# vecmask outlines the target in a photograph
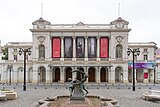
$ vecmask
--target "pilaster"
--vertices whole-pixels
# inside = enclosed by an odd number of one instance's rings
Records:
[[[64,38],[65,37],[61,36],[61,59],[60,57],[61,61],[64,61]]]
[[[73,40],[73,59],[71,60],[76,61],[76,38],[74,33]]]

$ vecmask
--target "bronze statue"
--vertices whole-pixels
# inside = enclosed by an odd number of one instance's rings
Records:
[[[84,81],[85,83],[86,79],[87,81],[88,75],[84,72],[83,67],[79,66],[81,67],[77,67],[77,69],[71,72],[76,72],[76,77],[73,81],[70,77],[68,80],[70,82],[69,85],[70,96],[72,96],[74,92],[75,92],[77,96],[81,95],[84,96],[88,94],[89,93],[85,87]],[[86,92],[84,95],[84,90]]]

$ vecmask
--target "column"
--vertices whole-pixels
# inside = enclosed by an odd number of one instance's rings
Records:
[[[88,72],[88,67],[84,67],[84,71],[89,77]],[[87,78],[86,83],[88,83],[88,79]]]
[[[72,73],[72,79],[73,81],[76,77],[76,72]],[[76,68],[77,67],[72,67],[72,71],[74,71]]]
[[[85,37],[85,61],[88,61],[88,43],[87,38],[88,40],[87,34]]]
[[[114,67],[110,67],[109,74],[110,79],[109,77],[109,83],[115,83],[115,72]]]
[[[123,76],[123,83],[128,83],[128,70],[123,70],[122,76],[123,74],[122,78]]]
[[[51,83],[51,72],[50,67],[47,67],[46,72],[46,83]]]
[[[64,38],[65,37],[61,36],[61,59],[60,57],[61,61],[64,61]]]
[[[100,45],[98,44],[100,44],[99,40],[100,42],[99,38],[101,37],[97,36],[97,61],[100,61],[100,55],[99,57],[100,51]]]
[[[72,61],[76,61],[76,38],[74,34],[73,39],[73,57]]]
[[[60,67],[60,83],[64,83],[64,76],[65,78],[64,73],[64,67]]]
[[[96,67],[96,83],[100,83],[100,67]]]
[[[38,81],[38,70],[36,70],[33,66],[33,78],[32,83],[37,83]]]

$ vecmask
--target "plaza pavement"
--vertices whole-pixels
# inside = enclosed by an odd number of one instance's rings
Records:
[[[87,84],[86,87],[89,92],[89,95],[99,95],[104,97],[117,99],[120,105],[120,107],[160,107],[160,101],[153,102],[151,101],[146,101],[141,98],[143,93],[149,90],[160,90],[160,84],[136,84],[136,91],[132,91],[132,84],[98,84],[92,83],[94,84]],[[53,97],[59,95],[69,95],[68,84],[27,84],[27,88],[26,91],[23,91],[22,88],[22,84],[12,84],[10,85],[6,84],[2,85],[1,83],[0,88],[0,89],[4,89],[2,88],[8,89],[12,89],[16,91],[18,95],[17,99],[16,100],[0,101],[0,107],[36,107],[38,100],[43,99],[49,97]]]

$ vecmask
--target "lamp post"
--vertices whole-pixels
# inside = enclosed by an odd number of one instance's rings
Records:
[[[23,91],[26,91],[26,56],[27,54],[25,53],[28,53],[28,55],[31,55],[31,50],[30,49],[32,48],[25,49],[19,48],[19,55],[22,55],[22,51],[24,54],[24,80],[23,87]]]
[[[156,82],[156,67],[158,67],[158,64],[153,64],[152,66],[154,70],[154,85]]]
[[[135,55],[138,55],[139,57],[140,52],[139,48],[135,49],[128,48],[128,49],[127,53],[129,57],[130,53],[132,53],[133,57],[133,89],[131,90],[135,91],[135,72],[134,59]]]
[[[9,69],[9,86],[11,83],[11,71],[13,68],[13,64],[10,65],[9,66],[8,64],[7,69]]]

